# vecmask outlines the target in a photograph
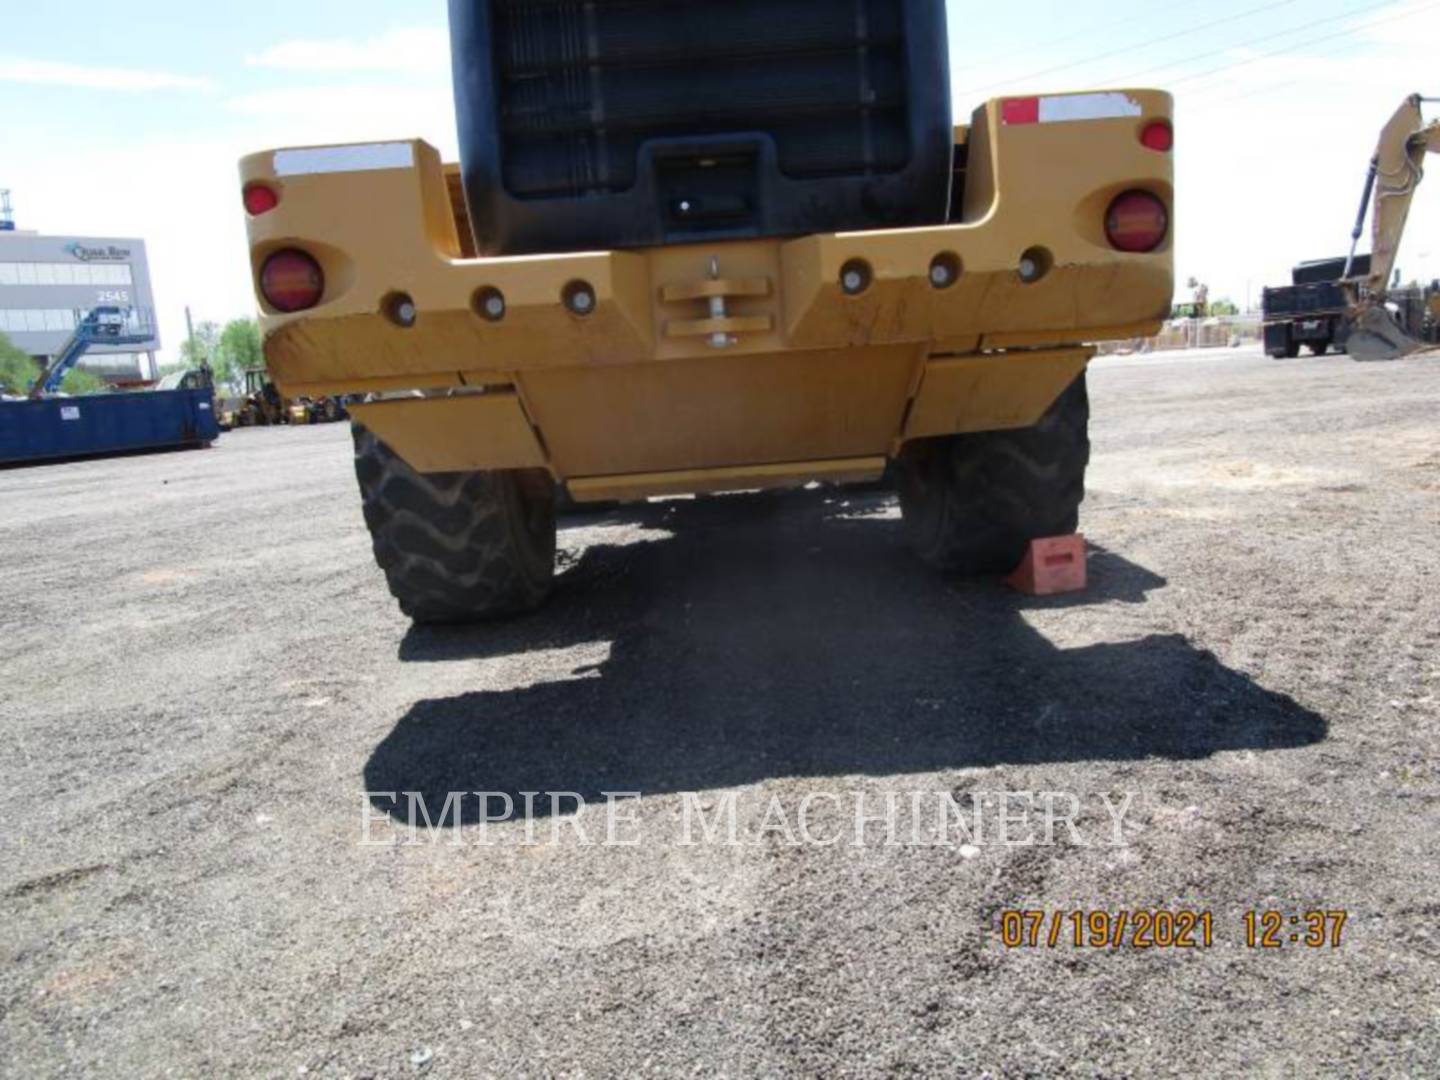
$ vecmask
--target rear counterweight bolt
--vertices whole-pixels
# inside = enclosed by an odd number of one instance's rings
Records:
[[[929,279],[932,287],[938,290],[948,289],[958,281],[962,272],[962,266],[958,256],[950,252],[943,252],[935,257],[930,266],[929,273]]]
[[[414,326],[418,317],[417,308],[412,298],[405,294],[394,294],[385,305],[385,310],[391,321],[399,327],[408,329]]]
[[[1053,257],[1047,249],[1039,247],[1029,249],[1023,253],[1018,265],[1018,272],[1022,282],[1026,284],[1034,284],[1045,278],[1053,267]]]
[[[586,282],[576,281],[567,286],[563,294],[563,299],[567,307],[572,313],[583,316],[589,315],[596,306],[596,297],[591,287]]]
[[[849,296],[858,296],[867,290],[871,283],[872,277],[872,272],[868,264],[861,260],[857,259],[847,263],[841,268],[840,281],[843,291]]]
[[[480,317],[491,322],[499,322],[504,318],[507,312],[507,304],[504,295],[499,289],[492,286],[487,286],[480,289],[475,293],[472,303],[475,310]]]

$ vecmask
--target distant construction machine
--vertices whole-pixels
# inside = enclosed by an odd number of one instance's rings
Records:
[[[227,428],[329,423],[347,419],[348,414],[342,401],[333,397],[302,397],[288,398],[281,394],[264,367],[244,370],[245,389],[243,397],[226,405],[222,410],[222,426]]]
[[[1415,94],[1406,100],[1382,131],[1376,154],[1372,160],[1342,282],[1350,299],[1350,326],[1346,349],[1357,360],[1390,360],[1430,347],[1425,340],[1427,315],[1432,298],[1409,289],[1403,297],[1395,290],[1392,280],[1414,195],[1424,176],[1425,155],[1440,151],[1440,121],[1425,122],[1421,105],[1440,100]],[[1368,273],[1357,273],[1357,250],[1372,199],[1374,204],[1371,255]]]
[[[1440,151],[1440,122],[1425,123],[1421,105],[1433,100],[1416,95],[1407,98],[1382,131],[1377,150],[1371,161],[1348,256],[1304,262],[1294,268],[1291,285],[1266,289],[1263,296],[1265,349],[1272,358],[1295,358],[1303,345],[1319,356],[1334,348],[1347,351],[1357,360],[1393,360],[1436,345],[1438,324],[1431,312],[1440,297],[1440,286],[1401,288],[1395,268],[1414,196],[1424,176],[1423,165],[1428,152]],[[1372,254],[1357,254],[1373,200]]]

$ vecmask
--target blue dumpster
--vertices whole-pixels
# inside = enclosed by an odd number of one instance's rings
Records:
[[[60,397],[0,402],[0,463],[4,464],[171,448],[208,446],[220,435],[211,388],[125,393],[68,398]]]

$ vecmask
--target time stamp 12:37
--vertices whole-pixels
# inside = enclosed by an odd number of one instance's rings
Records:
[[[1291,912],[1275,910],[1250,910],[1232,924],[1223,922],[1210,911],[1152,911],[1010,910],[1000,915],[1001,942],[1008,949],[1207,949],[1215,947],[1218,933],[1230,938],[1229,930],[1250,950],[1276,950],[1291,948],[1336,950],[1342,946],[1349,913],[1342,910],[1314,910]]]

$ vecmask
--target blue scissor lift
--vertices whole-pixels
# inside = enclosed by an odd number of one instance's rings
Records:
[[[29,393],[30,400],[38,400],[58,392],[65,377],[93,346],[124,346],[144,344],[154,340],[154,332],[149,320],[141,317],[132,309],[101,306],[86,312],[76,312],[76,329],[36,380]]]

